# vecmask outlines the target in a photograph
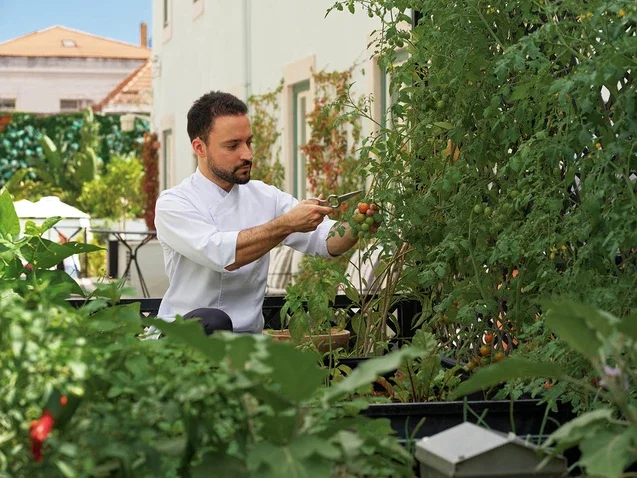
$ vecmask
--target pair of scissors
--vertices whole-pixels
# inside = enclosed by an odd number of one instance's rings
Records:
[[[319,205],[325,205],[329,206],[333,208],[337,208],[345,201],[356,195],[363,193],[364,191],[363,189],[359,190],[340,195],[332,194],[325,199],[317,198],[311,198],[307,200],[317,201]]]

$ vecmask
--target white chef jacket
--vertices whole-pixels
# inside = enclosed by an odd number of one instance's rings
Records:
[[[163,247],[165,268],[170,284],[159,308],[158,317],[168,320],[198,308],[217,308],[226,312],[231,318],[235,332],[261,333],[264,325],[262,310],[269,263],[269,252],[254,262],[228,272],[225,267],[235,262],[236,244],[239,231],[262,225],[291,210],[298,202],[294,197],[260,181],[252,180],[244,185],[235,185],[228,193],[208,179],[198,170],[175,187],[162,192],[156,203],[155,225],[158,239]],[[304,253],[329,257],[326,240],[330,230],[336,221],[325,218],[315,231],[308,233],[293,233],[284,240],[284,244]]]

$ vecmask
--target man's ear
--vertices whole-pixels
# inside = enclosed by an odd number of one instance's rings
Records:
[[[206,155],[206,147],[205,143],[201,140],[202,139],[198,137],[193,140],[191,144],[193,150],[198,157],[205,157]]]

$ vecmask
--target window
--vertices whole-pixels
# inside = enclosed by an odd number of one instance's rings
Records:
[[[161,18],[162,20],[162,43],[165,43],[171,39],[172,35],[172,8],[173,0],[162,0]]]
[[[62,39],[62,46],[66,48],[70,48],[77,47],[77,45],[75,41],[71,39]]]
[[[292,91],[293,101],[292,105],[293,109],[293,195],[300,200],[305,198],[307,186],[306,163],[306,158],[300,149],[301,146],[305,145],[310,134],[307,116],[309,103],[310,81],[308,80],[293,85]]]
[[[16,104],[16,100],[12,98],[0,98],[0,111],[5,112],[15,111]]]
[[[284,158],[285,176],[285,190],[300,200],[305,198],[307,188],[306,167],[306,159],[304,154],[298,149],[310,139],[311,132],[306,115],[312,110],[313,94],[314,89],[312,76],[312,72],[316,70],[316,56],[312,55],[285,65],[283,69],[283,91],[282,95],[283,125],[282,149]]]
[[[90,106],[94,102],[89,99],[60,99],[60,112],[75,112],[83,110]]]
[[[167,129],[163,131],[162,138],[162,165],[163,185],[163,189],[167,189],[172,186],[172,151],[173,147],[172,143],[173,137],[172,133],[172,129]]]
[[[397,97],[395,92],[390,91],[392,77],[391,76],[391,71],[388,72],[387,69],[379,65],[380,71],[380,122],[383,127],[387,127],[388,120],[391,121],[391,117],[388,118],[387,115],[392,113],[388,109],[394,104],[396,103]],[[396,57],[393,63],[393,66],[397,66],[405,62],[409,56],[405,49],[396,52]]]
[[[163,0],[163,17],[162,15],[163,21],[163,27],[167,27],[169,23],[169,0]]]

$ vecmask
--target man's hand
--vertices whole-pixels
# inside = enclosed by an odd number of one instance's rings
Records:
[[[314,231],[323,220],[325,216],[333,213],[333,209],[328,206],[320,206],[315,201],[309,200],[303,200],[293,208],[286,213],[281,217],[293,232],[309,232]]]

